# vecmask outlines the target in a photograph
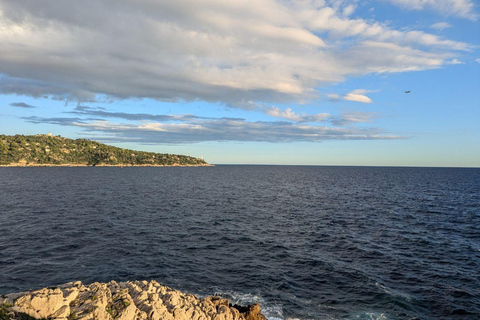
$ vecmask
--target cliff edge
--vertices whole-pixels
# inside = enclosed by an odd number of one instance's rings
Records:
[[[228,300],[215,296],[199,298],[191,294],[186,294],[162,285],[153,280],[151,281],[137,281],[100,283],[96,282],[86,286],[79,281],[33,291],[8,294],[0,297],[0,320],[7,320],[11,319],[20,320],[46,319],[53,320],[161,320],[267,320],[261,313],[259,304],[255,304],[244,307],[231,305]]]

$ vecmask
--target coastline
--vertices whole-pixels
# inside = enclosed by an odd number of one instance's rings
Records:
[[[82,164],[33,164],[13,163],[15,164],[0,165],[0,167],[213,167],[216,165],[208,164],[190,164],[182,165],[178,164],[168,165],[144,164],[134,164],[136,165],[128,164],[117,164],[113,165],[109,164],[98,164],[94,165]]]
[[[86,286],[79,281],[66,283],[62,285],[24,292],[6,294],[0,297],[0,314],[3,319],[17,320],[34,319],[67,320],[175,320],[209,320],[213,319],[224,320],[268,320],[261,312],[260,305],[254,304],[245,306],[233,305],[228,300],[218,296],[199,298],[192,294],[184,293],[159,284],[156,280],[147,281],[136,281],[99,283],[95,282]]]
[[[211,166],[202,157],[198,158],[186,155],[176,154],[158,153],[120,148],[85,139],[71,139],[48,134],[46,135],[15,135],[11,136],[5,135],[0,135],[0,167],[86,167],[90,166],[109,167],[196,167]]]

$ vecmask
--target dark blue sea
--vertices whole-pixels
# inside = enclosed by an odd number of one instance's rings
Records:
[[[77,280],[89,283],[96,281],[154,279],[165,285],[201,296],[219,294],[240,303],[260,302],[268,319],[480,319],[480,169],[350,167],[258,166],[217,166],[196,168],[169,167],[155,168],[84,167],[80,168],[0,168],[0,294],[40,288]]]

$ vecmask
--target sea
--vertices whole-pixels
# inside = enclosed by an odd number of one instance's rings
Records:
[[[213,167],[92,167],[0,168],[0,294],[29,290],[80,280],[84,283],[152,279],[170,287],[200,296],[219,295],[241,304],[258,303],[269,320],[306,319],[480,319],[480,168],[437,168],[218,165]]]

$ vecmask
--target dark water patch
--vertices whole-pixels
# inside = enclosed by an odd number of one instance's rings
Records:
[[[94,281],[153,279],[179,289],[203,295],[217,293],[230,297],[240,303],[260,302],[271,318],[332,319],[480,319],[480,290],[480,169],[233,166],[207,168],[0,168],[0,294],[54,285],[73,280]]]

